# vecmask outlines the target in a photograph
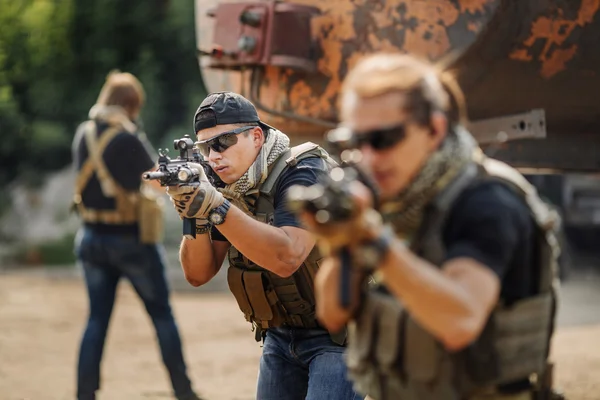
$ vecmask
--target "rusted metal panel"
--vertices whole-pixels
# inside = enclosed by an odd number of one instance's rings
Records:
[[[597,50],[600,43],[600,0],[564,0],[522,1],[503,1],[485,30],[481,33],[477,42],[472,45],[456,63],[460,83],[466,95],[470,118],[481,119],[518,113],[535,108],[545,109],[548,132],[554,134],[591,133],[600,131],[600,110],[597,105],[597,94],[600,90],[600,77],[596,74],[600,67],[600,54]]]
[[[546,123],[544,110],[538,109],[526,113],[483,120],[472,121],[466,126],[480,144],[501,143],[508,141],[524,139],[542,139],[546,137]]]
[[[558,137],[563,135],[589,139],[600,130],[600,108],[597,104],[597,95],[600,91],[600,51],[600,0],[307,0],[285,1],[291,3],[319,7],[321,14],[312,20],[312,29],[316,39],[317,71],[312,74],[300,73],[284,68],[266,67],[260,88],[260,101],[269,108],[333,122],[337,121],[337,95],[346,73],[363,55],[378,51],[412,52],[437,61],[452,54],[454,68],[466,95],[469,117],[474,120],[503,117],[539,109],[545,110],[549,144],[558,143]],[[279,116],[275,117],[263,112],[261,117],[294,135],[320,135],[326,128]],[[236,88],[248,92],[250,73],[242,77],[236,72],[206,80],[211,90]],[[215,0],[197,0],[205,10]],[[205,32],[203,41],[210,44],[210,32]],[[206,23],[199,19],[199,25],[204,32]],[[541,145],[546,139],[535,141]]]
[[[333,121],[337,120],[336,100],[343,78],[362,55],[378,51],[402,51],[415,53],[436,60],[448,54],[451,50],[465,47],[474,42],[488,20],[492,18],[499,0],[477,1],[459,1],[440,0],[418,1],[357,1],[337,0],[319,4],[322,15],[315,19],[315,29],[319,46],[319,73],[310,76],[282,71],[266,71],[271,78],[262,83],[261,94],[271,97],[274,107],[284,107],[297,113]]]
[[[566,64],[573,59],[579,48],[577,35],[584,28],[593,23],[596,15],[600,8],[600,0],[582,0],[579,5],[577,1],[566,3],[561,7],[554,7],[548,10],[533,20],[529,35],[508,55],[512,59],[526,62],[536,60],[540,63],[540,75],[545,78],[549,78],[566,69]],[[539,45],[540,41],[543,45]]]
[[[211,49],[202,49],[204,54],[210,56],[209,67],[238,70],[247,67],[264,66],[268,65],[283,68],[288,68],[313,73],[316,69],[316,59],[312,53],[313,43],[310,21],[312,16],[319,13],[319,9],[315,7],[273,1],[247,2],[221,3],[214,9],[208,10],[207,15],[215,19]]]
[[[317,6],[322,14],[312,20],[313,30],[316,37],[317,72],[312,75],[275,67],[267,67],[260,91],[262,103],[272,108],[331,121],[337,121],[336,99],[341,83],[347,72],[361,56],[376,51],[407,51],[417,53],[432,59],[439,59],[454,49],[466,47],[477,39],[478,35],[493,16],[500,0],[415,0],[411,1],[395,0],[329,0],[325,2],[316,0],[293,0],[294,4]],[[277,117],[273,118],[263,113],[261,117],[274,124],[285,124],[285,129],[293,134],[316,134],[324,128]],[[200,43],[205,46],[210,45],[211,23],[197,11],[197,30],[202,32]],[[216,4],[197,0],[197,7],[206,10]],[[219,90],[224,88],[207,79],[210,90]]]

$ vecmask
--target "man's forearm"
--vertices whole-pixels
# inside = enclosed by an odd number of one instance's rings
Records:
[[[473,295],[472,288],[466,288],[462,283],[460,277],[453,276],[447,271],[440,269],[406,249],[399,241],[395,240],[388,254],[379,270],[386,285],[394,295],[402,301],[411,314],[420,324],[449,348],[458,348],[463,347],[481,331],[490,311],[478,301],[478,297]]]
[[[294,243],[284,230],[255,220],[247,215],[236,207],[232,206],[227,215],[226,220],[223,224],[216,226],[219,230],[235,248],[256,264],[281,276],[289,276],[294,273],[304,260],[303,256],[306,252],[305,246],[300,243]]]
[[[194,240],[183,238],[181,244],[179,257],[187,281],[194,286],[199,286],[205,284],[216,275],[220,267],[216,265],[214,250],[208,234],[199,234]]]

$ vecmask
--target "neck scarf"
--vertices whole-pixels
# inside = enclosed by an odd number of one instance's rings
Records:
[[[118,106],[112,106],[94,105],[90,110],[88,115],[90,119],[104,122],[112,126],[121,126],[125,130],[131,133],[137,132],[137,127],[129,118],[125,110]]]
[[[420,226],[423,220],[425,208],[434,198],[444,188],[457,176],[464,166],[473,159],[473,154],[477,147],[475,140],[465,129],[459,127],[450,133],[439,148],[426,162],[410,184],[395,198],[382,204],[381,211],[385,220],[391,222],[398,234],[409,240]]]

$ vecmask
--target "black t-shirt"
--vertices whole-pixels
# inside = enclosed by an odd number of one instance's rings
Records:
[[[452,208],[443,232],[443,238],[447,251],[446,260],[462,257],[472,258],[490,268],[501,280],[501,298],[509,303],[536,293],[539,272],[536,267],[537,236],[535,223],[524,200],[505,184],[498,182],[484,182],[468,189],[459,196]]]
[[[110,174],[124,189],[133,191],[140,188],[142,173],[152,168],[155,164],[152,158],[153,150],[143,135],[132,134],[124,131],[115,136],[106,147],[103,153],[103,160]],[[82,200],[85,206],[93,209],[108,210],[115,209],[115,200],[104,196],[95,172],[90,179],[82,192]],[[78,172],[88,157],[88,149],[84,135],[83,124],[78,130],[74,139],[73,148],[73,157],[75,166]],[[109,126],[103,123],[97,123],[97,135],[99,139]]]
[[[499,278],[501,282],[500,297],[508,304],[538,293],[539,271],[537,267],[537,228],[529,209],[524,200],[505,184],[498,182],[483,182],[466,190],[457,200],[452,209],[443,232],[443,239],[447,249],[446,260],[462,257],[472,258],[491,269]],[[499,386],[500,393],[515,393],[529,388],[529,380],[520,380]]]
[[[288,226],[297,227],[302,226],[293,213],[287,208],[286,199],[287,190],[294,185],[310,186],[317,183],[320,174],[324,173],[327,169],[324,160],[318,157],[310,157],[302,160],[294,167],[290,167],[281,175],[276,184],[274,199],[274,215],[273,226],[278,227]],[[216,227],[213,227],[211,233],[212,239],[219,241],[227,241],[227,239],[220,233]]]

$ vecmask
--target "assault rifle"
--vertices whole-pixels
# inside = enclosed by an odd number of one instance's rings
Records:
[[[363,155],[357,148],[354,136],[350,130],[342,127],[329,131],[326,137],[326,148],[338,164],[326,175],[321,178],[319,182],[309,187],[297,186],[290,187],[287,196],[288,207],[297,214],[306,211],[314,215],[316,222],[323,225],[340,223],[350,220],[359,211],[350,192],[350,184],[354,181],[359,180],[371,190],[374,198],[374,208],[378,206],[378,193],[373,183],[357,165]],[[340,305],[347,309],[350,305],[350,298],[352,259],[349,246],[343,246],[340,251],[341,261],[340,298]]]
[[[168,149],[159,149],[158,170],[143,174],[142,178],[145,180],[158,180],[161,186],[176,186],[199,181],[199,173],[195,168],[191,168],[187,163],[194,163],[202,165],[208,178],[214,184],[214,175],[210,167],[199,152],[189,135],[184,135],[183,138],[174,140],[173,145],[175,150],[179,150],[179,156],[174,159],[168,157]],[[183,218],[183,235],[187,238],[196,238],[196,218]]]

